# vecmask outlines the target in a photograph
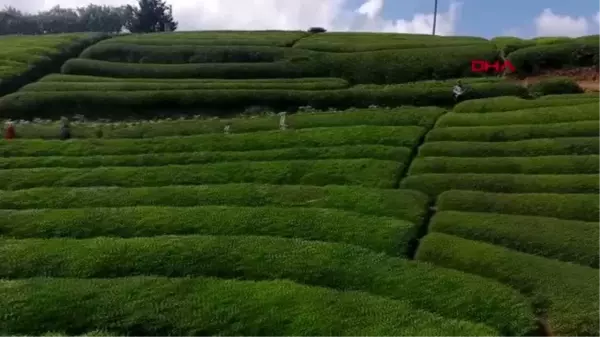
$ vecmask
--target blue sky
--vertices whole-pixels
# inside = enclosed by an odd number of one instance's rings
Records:
[[[173,8],[174,17],[179,23],[179,30],[227,29],[246,30],[276,29],[289,30],[305,30],[310,27],[323,27],[331,31],[346,31],[350,30],[383,32],[420,33],[431,33],[434,0],[166,0]],[[544,36],[578,36],[599,33],[596,17],[600,9],[598,0],[439,0],[438,33],[442,35],[474,35],[488,38],[501,35],[510,35],[523,37]],[[27,12],[34,12],[55,6],[68,7],[84,6],[90,3],[109,5],[135,4],[138,0],[0,0],[0,8],[9,4]]]
[[[588,34],[598,34],[599,30],[598,24],[595,20],[595,16],[599,11],[599,1],[595,0],[504,0],[500,1],[488,0],[460,0],[461,4],[455,28],[455,35],[472,35],[483,36],[487,38],[506,34],[515,35],[515,33],[523,37],[531,37],[537,35],[535,19],[541,15],[545,9],[550,9],[553,14],[560,16],[567,16],[572,18],[577,29],[581,29],[581,19],[578,23],[576,18],[584,18],[587,22]],[[383,18],[394,19],[400,18],[409,19],[416,13],[429,13],[433,11],[434,0],[396,0],[385,2],[382,13]],[[438,0],[438,11],[446,12],[450,6],[451,0]],[[567,27],[570,22],[561,21],[555,29],[559,31],[563,30],[567,33],[575,28]],[[362,0],[352,0],[353,5],[360,4]],[[552,17],[545,16],[549,19],[548,24],[551,25]]]

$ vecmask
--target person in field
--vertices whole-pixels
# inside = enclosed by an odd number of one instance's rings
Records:
[[[455,102],[459,102],[459,101],[462,97],[465,91],[465,89],[463,85],[461,80],[458,80],[456,84],[453,89],[453,94]]]
[[[60,139],[63,140],[67,140],[71,138],[71,132],[69,124],[67,119],[63,119],[61,124],[60,135]]]
[[[4,138],[8,140],[13,139],[15,138],[16,134],[15,128],[13,123],[9,121],[9,122],[6,123],[6,127],[7,126],[4,133]]]

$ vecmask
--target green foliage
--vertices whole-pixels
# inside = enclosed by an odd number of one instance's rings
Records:
[[[573,67],[581,67],[594,66],[598,67],[599,47],[599,41],[591,42],[582,42],[575,42],[552,44],[542,44],[517,50],[508,55],[508,59],[516,69],[517,75],[525,75],[536,74],[545,69],[559,69]]]
[[[437,128],[431,131],[426,137],[427,141],[470,141],[493,142],[513,141],[529,139],[568,137],[590,137],[599,136],[600,132],[600,127],[598,121],[583,121],[579,122],[544,124],[520,125],[476,126],[478,127],[455,127]]]
[[[259,106],[284,111],[294,111],[300,107],[307,106],[325,110],[331,108],[345,109],[350,108],[364,108],[374,105],[386,107],[395,107],[404,105],[421,106],[451,106],[454,102],[449,88],[437,85],[427,86],[415,86],[410,84],[368,89],[357,88],[330,90],[239,89],[233,90],[155,90],[122,92],[118,91],[102,91],[19,92],[0,98],[0,109],[3,117],[32,119],[38,117],[55,117],[72,114],[83,114],[88,117],[115,118],[121,119],[132,116],[151,118],[163,115],[202,113],[207,115],[220,116],[237,113],[251,106]],[[516,84],[504,84],[485,83],[475,86],[467,95],[466,99],[504,95],[513,95],[522,96],[526,94],[526,88]]]
[[[146,138],[172,136],[185,136],[210,133],[223,133],[224,127],[230,125],[230,133],[240,133],[275,130],[279,128],[279,116],[248,117],[225,119],[211,119],[143,121],[139,123],[84,123],[70,125],[73,138],[95,138],[98,129],[102,131],[102,138]],[[439,117],[444,113],[443,109],[435,107],[413,107],[407,106],[390,109],[375,108],[371,109],[351,109],[343,111],[309,113],[301,112],[286,116],[286,123],[289,129],[303,129],[319,127],[340,127],[356,125],[391,126],[408,126],[412,125],[431,128]],[[60,126],[57,122],[47,124],[33,123],[15,125],[17,138],[34,138],[55,139],[59,137],[57,131]]]
[[[340,32],[313,35],[299,40],[294,46],[294,48],[328,52],[346,53],[355,52],[362,52],[384,50],[402,50],[420,48],[434,48],[448,46],[469,46],[469,48],[488,44],[487,40],[477,37],[444,37],[421,34],[374,33]]]
[[[443,192],[450,190],[476,190],[488,192],[509,193],[599,193],[599,187],[598,174],[558,175],[501,174],[448,173],[450,174],[427,173],[423,174],[413,175],[403,179],[400,185],[403,188],[418,190],[431,196],[436,196]]]
[[[581,104],[585,104],[598,102],[599,98],[598,94],[591,95],[585,94],[577,94],[575,95],[569,94],[563,97],[559,97],[562,95],[554,95],[550,98],[546,99],[543,97],[533,100],[528,100],[517,97],[495,97],[470,100],[461,102],[454,107],[453,112],[460,113],[476,113],[499,112],[526,109],[546,107],[566,107]]]
[[[132,33],[168,32],[177,30],[178,24],[173,18],[172,13],[172,7],[167,5],[165,1],[161,0],[138,0],[137,8],[127,4],[127,9],[128,17],[124,27]]]
[[[70,34],[43,35],[39,36],[16,36],[2,37],[2,50],[0,50],[0,97],[16,90],[22,86],[38,79],[51,72],[58,72],[62,64],[68,59],[76,56],[85,48],[109,36],[101,34],[89,34],[74,33]]]
[[[322,288],[305,286],[282,280],[262,282],[197,278],[130,277],[117,279],[63,279],[39,278],[24,280],[6,281],[0,282],[0,315],[7,318],[0,322],[0,330],[16,334],[38,334],[48,331],[63,331],[72,336],[103,325],[122,335],[253,335],[417,335],[499,335],[496,331],[484,325],[452,320],[414,309],[407,303],[355,292],[346,293]],[[13,306],[16,300],[21,305]]]
[[[137,206],[135,207],[58,209],[36,210],[1,210],[0,230],[6,237],[21,238],[49,238],[56,237],[89,238],[102,236],[132,238],[165,235],[258,235],[346,243],[397,256],[408,254],[408,244],[416,235],[416,225],[406,221],[390,218],[367,216],[351,212],[316,208],[244,207],[223,206],[183,207],[169,207]]]
[[[48,167],[64,167],[77,168],[107,166],[135,166],[144,167],[151,166],[174,165],[201,164],[223,162],[248,161],[298,160],[333,159],[355,159],[366,158],[395,161],[406,164],[411,154],[411,149],[403,147],[396,147],[376,145],[354,145],[346,146],[314,148],[308,147],[297,147],[282,149],[251,151],[228,151],[222,152],[216,151],[149,154],[120,155],[60,156],[47,156],[0,158],[0,169]]]
[[[565,78],[556,78],[544,79],[538,82],[529,85],[528,88],[529,92],[534,96],[540,96],[552,94],[574,94],[583,93],[584,91],[575,81],[567,77]]]
[[[306,160],[251,162],[243,161],[227,163],[218,163],[199,165],[175,165],[152,167],[98,167],[93,169],[53,168],[15,169],[0,170],[0,188],[10,190],[38,187],[85,187],[100,186],[145,187],[176,185],[187,185],[241,183],[290,184],[325,186],[330,184],[339,185],[358,185],[368,187],[393,188],[400,175],[403,165],[395,161],[388,161],[368,159],[345,159],[343,160]]]
[[[305,50],[271,46],[219,45],[199,45],[192,42],[188,45],[153,45],[118,42],[118,39],[112,39],[105,43],[99,43],[89,47],[80,54],[80,58],[115,62],[138,63],[167,64],[202,63],[224,63],[231,62],[236,63],[249,62],[274,62],[296,57],[310,57],[315,53]]]
[[[142,45],[165,45],[173,47],[180,45],[219,46],[269,46],[290,47],[297,40],[310,34],[302,31],[279,31],[275,30],[257,31],[236,31],[230,30],[222,31],[204,31],[163,32],[146,34],[132,34],[117,36],[107,41],[103,42],[107,44],[118,43]]]
[[[450,190],[439,195],[437,205],[439,211],[451,210],[469,212],[483,212],[538,216],[594,222],[598,220],[599,214],[599,195],[593,194],[505,194],[469,191]]]
[[[209,134],[181,137],[160,137],[144,139],[86,139],[73,142],[66,142],[55,140],[26,139],[0,143],[0,155],[5,157],[28,156],[78,156],[136,154],[190,152],[215,151],[252,151],[280,149],[298,147],[326,147],[346,145],[383,145],[413,148],[426,130],[417,126],[350,126],[348,127],[316,128],[300,129],[296,130],[256,132],[237,134]]]
[[[446,127],[489,126],[510,126],[524,124],[569,123],[567,122],[590,121],[597,121],[600,117],[598,113],[600,107],[600,103],[591,101],[588,103],[570,106],[533,108],[495,113],[449,113],[440,117],[436,123],[436,130]]]
[[[471,275],[408,260],[384,256],[362,248],[339,244],[267,237],[188,236],[122,239],[115,238],[28,240],[6,240],[0,250],[0,276],[8,278],[38,277],[43,269],[45,276],[91,278],[120,277],[134,275],[152,275],[176,277],[189,276],[212,276],[258,280],[271,279],[286,279],[304,284],[322,286],[343,290],[356,290],[407,302],[416,309],[422,309],[445,317],[484,323],[508,335],[522,335],[533,330],[533,314],[527,302],[515,291],[496,282]]]
[[[179,90],[189,90],[208,89],[212,90],[221,89],[229,90],[246,89],[253,89],[258,90],[262,89],[317,90],[343,89],[349,86],[348,82],[342,79],[330,78],[299,78],[297,79],[272,79],[268,81],[264,80],[200,80],[194,81],[186,80],[162,81],[158,82],[148,81],[128,81],[127,79],[118,82],[114,81],[98,82],[38,82],[27,85],[21,89],[22,92],[83,91],[91,91],[99,93],[103,92],[126,91],[148,91]]]
[[[243,206],[254,207],[275,206],[280,207],[327,208],[351,211],[369,215],[394,217],[418,224],[422,224],[428,199],[423,193],[417,191],[390,189],[383,190],[356,186],[323,186],[239,184],[220,185],[146,187],[140,188],[100,187],[80,188],[37,188],[13,191],[0,191],[0,208],[5,209],[72,208],[99,207],[154,206],[173,206],[182,207],[205,206]]]
[[[467,240],[439,233],[431,233],[424,238],[417,253],[418,260],[431,262],[442,266],[476,274],[495,279],[512,286],[531,297],[538,310],[546,316],[553,333],[557,335],[579,336],[586,335],[595,335],[599,329],[598,317],[599,313],[598,290],[599,275],[597,269],[526,254],[490,244]]]
[[[593,174],[599,172],[600,155],[566,155],[564,156],[513,157],[490,157],[472,158],[450,157],[419,157],[415,158],[410,167],[410,175],[425,173],[503,173],[526,174]]]
[[[564,261],[577,263],[598,269],[599,253],[598,238],[600,234],[597,223],[568,220],[563,220],[545,217],[541,217],[448,211],[437,212],[428,227],[430,232],[439,232],[473,240],[482,241],[527,253]]]
[[[600,153],[600,146],[598,141],[598,137],[580,137],[574,138],[534,139],[504,142],[470,142],[450,141],[428,142],[419,147],[419,156],[448,157],[476,157],[480,158],[489,157],[526,157],[560,155],[592,155]]]

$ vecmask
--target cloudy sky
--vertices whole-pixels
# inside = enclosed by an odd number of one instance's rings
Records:
[[[323,27],[331,31],[345,31],[349,30],[421,33],[430,33],[432,29],[434,0],[167,0],[173,7],[175,19],[180,22],[180,30],[211,29],[305,29],[314,26]],[[437,33],[441,35],[474,35],[488,37],[510,35],[523,37],[544,36],[578,36],[599,33],[599,22],[600,16],[598,0],[439,0],[439,11]],[[25,11],[33,12],[59,5],[66,7],[85,6],[89,0],[0,0],[0,8],[9,5]],[[136,2],[136,0],[94,0],[96,4],[117,5]]]

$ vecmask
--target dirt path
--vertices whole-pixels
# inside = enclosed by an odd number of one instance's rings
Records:
[[[594,67],[585,67],[581,68],[577,68],[564,70],[556,70],[545,72],[547,73],[516,80],[525,85],[538,82],[538,81],[554,77],[567,77],[572,79],[578,83],[582,89],[583,89],[587,92],[600,92],[599,71]]]

